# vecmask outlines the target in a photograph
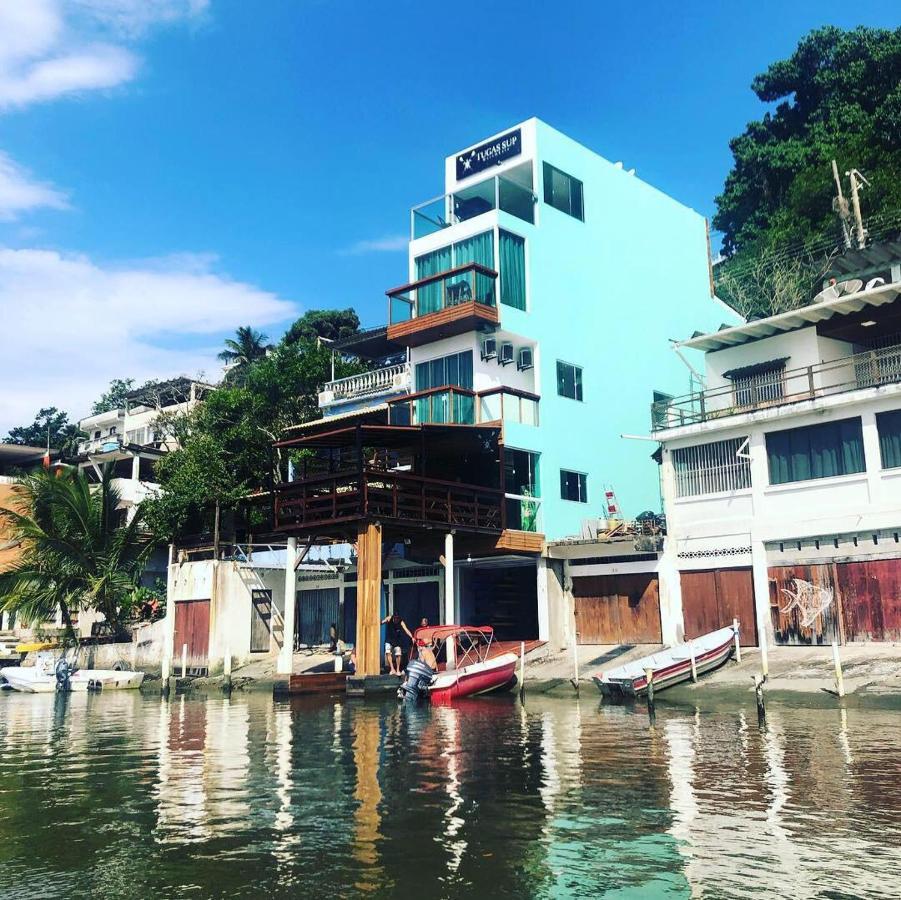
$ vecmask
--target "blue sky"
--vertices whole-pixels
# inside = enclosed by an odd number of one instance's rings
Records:
[[[707,216],[731,162],[727,141],[763,110],[749,88],[753,75],[792,50],[800,36],[819,24],[898,26],[897,3],[794,2],[645,4],[504,2],[470,3],[278,0],[0,0],[0,358],[0,432],[30,419],[39,406],[58,405],[78,418],[112,377],[216,373],[214,357],[223,336],[240,324],[253,324],[276,338],[303,309],[353,305],[367,325],[384,320],[384,289],[406,280],[404,239],[411,206],[441,192],[444,155],[535,114]]]

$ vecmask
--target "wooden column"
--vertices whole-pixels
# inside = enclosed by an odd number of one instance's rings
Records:
[[[366,523],[359,527],[357,544],[358,560],[356,659],[356,675],[361,676],[380,675],[381,648],[380,643],[382,546],[382,529],[380,524]]]
[[[287,540],[286,555],[283,622],[283,643],[277,659],[277,674],[290,676],[293,672],[293,660],[297,587],[297,575],[296,571],[297,555],[297,537],[289,537]]]

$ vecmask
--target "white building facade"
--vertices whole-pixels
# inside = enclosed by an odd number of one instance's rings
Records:
[[[683,341],[677,349],[705,352],[705,388],[685,397],[658,399],[652,411],[653,436],[662,443],[661,478],[668,533],[660,570],[664,642],[693,637],[739,619],[745,644],[789,645],[901,640],[901,266],[883,258],[879,264],[824,291],[807,307]]]

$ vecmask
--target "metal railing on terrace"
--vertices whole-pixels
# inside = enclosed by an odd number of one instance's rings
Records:
[[[121,435],[108,435],[98,438],[94,438],[78,442],[78,451],[80,454],[87,453],[92,453],[111,452],[120,448],[122,444],[122,439]]]
[[[651,429],[655,431],[692,424],[871,387],[901,382],[901,343],[874,349],[835,360],[790,370],[780,369],[735,379],[731,384],[679,397],[653,402],[651,412]]]
[[[326,383],[319,395],[319,406],[346,400],[363,399],[367,397],[391,393],[408,392],[412,383],[411,368],[409,363],[404,362],[336,380]]]
[[[534,223],[534,208],[538,198],[531,189],[505,176],[495,176],[484,181],[449,194],[439,196],[411,209],[411,237],[415,240],[493,210],[499,209],[529,223]]]
[[[477,263],[470,263],[420,279],[387,292],[389,300],[389,325],[406,322],[412,319],[471,302],[492,308],[496,306],[496,286],[497,272]]]

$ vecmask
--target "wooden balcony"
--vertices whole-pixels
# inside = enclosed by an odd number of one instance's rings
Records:
[[[275,526],[277,531],[298,532],[321,531],[352,522],[367,520],[406,525],[416,528],[449,528],[477,533],[501,534],[503,527],[504,505],[501,490],[428,478],[406,472],[393,472],[367,467],[361,470],[320,476],[283,484],[276,488],[275,509]]]
[[[500,323],[496,295],[497,272],[476,263],[470,263],[387,291],[389,302],[389,322],[387,336],[390,341],[405,346],[416,346]]]

